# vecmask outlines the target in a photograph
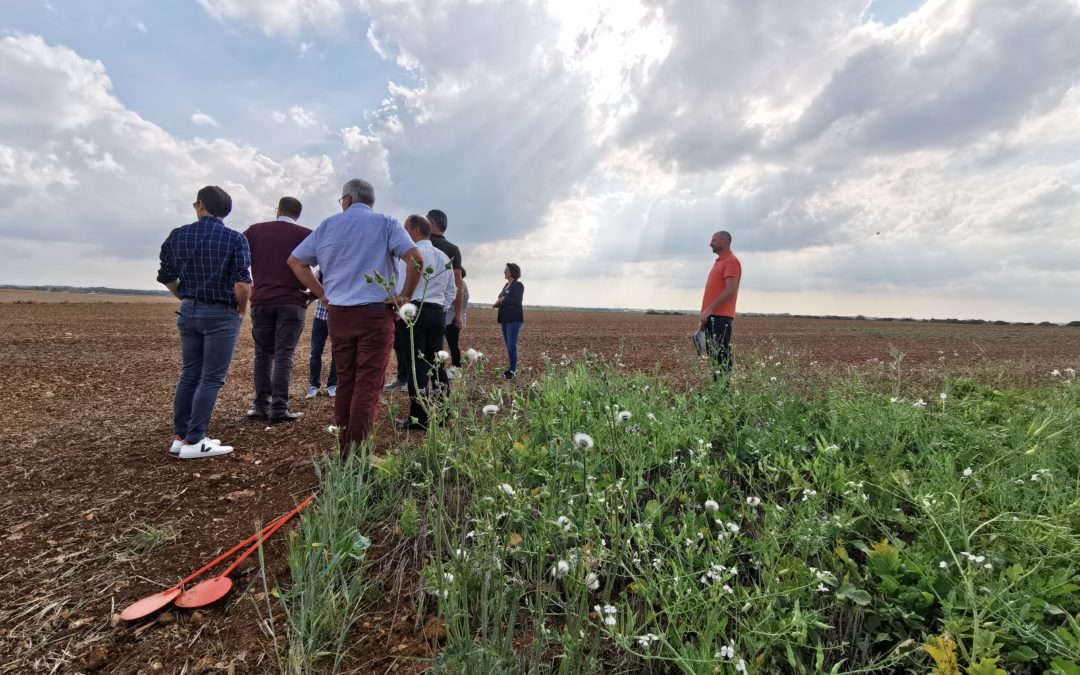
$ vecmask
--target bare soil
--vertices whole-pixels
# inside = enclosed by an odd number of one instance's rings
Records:
[[[273,645],[261,623],[267,614],[261,579],[254,564],[243,566],[225,603],[195,612],[176,610],[128,626],[112,616],[132,601],[168,587],[294,505],[315,488],[311,457],[331,449],[332,400],[322,397],[306,401],[308,333],[302,339],[293,376],[294,408],[307,414],[295,424],[269,426],[245,420],[251,392],[252,344],[246,326],[214,416],[211,434],[238,448],[231,456],[183,463],[169,456],[172,392],[181,361],[172,303],[96,295],[97,302],[49,302],[22,296],[0,307],[0,514],[0,672],[257,673],[276,671]],[[757,352],[793,352],[804,365],[847,368],[891,378],[890,349],[903,352],[905,381],[933,393],[947,374],[972,373],[999,385],[1045,382],[1050,371],[1080,363],[1080,330],[1073,328],[745,318],[736,320],[734,341],[740,369],[753,367]],[[543,354],[555,361],[587,350],[629,370],[655,372],[685,386],[698,381],[703,370],[690,354],[691,316],[531,311],[522,336],[522,377],[514,386],[526,386],[543,369]],[[353,672],[418,672],[437,643],[437,627],[416,619],[415,598],[390,592],[364,616],[356,636]],[[485,352],[492,365],[502,366],[505,357],[493,310],[471,310],[462,343]],[[376,443],[379,453],[393,452],[409,440],[392,429],[392,420],[407,402],[403,393],[384,396]],[[134,527],[173,527],[178,538],[147,555],[135,553],[125,544]],[[268,545],[269,587],[288,578],[282,536]],[[392,531],[373,533],[375,563],[395,547]]]

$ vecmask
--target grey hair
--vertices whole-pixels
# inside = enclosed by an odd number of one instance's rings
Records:
[[[342,196],[349,196],[354,203],[362,203],[370,206],[374,205],[375,198],[373,185],[361,179],[352,179],[345,183],[342,190]]]

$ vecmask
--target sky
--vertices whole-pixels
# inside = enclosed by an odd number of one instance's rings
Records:
[[[158,251],[169,230],[194,220],[191,201],[204,184],[222,185],[235,201],[226,225],[238,230],[273,216],[278,197],[293,195],[305,204],[300,223],[313,228],[335,211],[344,181],[359,176],[376,186],[376,209],[399,218],[438,207],[449,214],[448,238],[461,246],[473,302],[496,298],[506,261],[521,265],[526,304],[647,309],[697,309],[713,256],[708,244],[713,231],[728,230],[743,267],[739,312],[1067,321],[1080,319],[1080,39],[1080,1],[1069,0],[567,0],[6,0],[0,27],[0,181],[0,283],[155,288]]]

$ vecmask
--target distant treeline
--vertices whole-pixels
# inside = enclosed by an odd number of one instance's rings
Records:
[[[129,295],[167,297],[171,294],[166,290],[155,290],[121,289],[105,287],[79,287],[48,285],[44,286],[35,286],[0,284],[0,289],[9,290],[38,291],[71,293]]]

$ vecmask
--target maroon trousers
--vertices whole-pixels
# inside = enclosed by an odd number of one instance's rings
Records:
[[[385,378],[385,372],[393,344],[394,323],[392,310],[386,307],[370,306],[347,307],[329,306],[328,311],[328,326],[337,373],[337,391],[335,401],[335,422],[341,429],[340,441],[343,450],[348,451],[361,443],[371,432]]]

